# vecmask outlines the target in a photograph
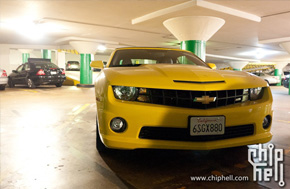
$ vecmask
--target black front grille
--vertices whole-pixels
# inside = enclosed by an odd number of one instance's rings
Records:
[[[180,128],[158,127],[150,127],[146,126],[142,127],[142,128],[139,134],[139,138],[144,139],[166,140],[177,141],[192,141],[199,142],[210,141],[226,139],[234,138],[253,135],[254,133],[254,125],[250,124],[248,125],[235,126],[229,127],[225,127],[225,133],[222,135],[214,135],[194,136],[190,136],[190,133],[188,128]]]
[[[211,91],[197,91],[177,90],[155,89],[147,89],[146,94],[142,94],[142,96],[147,96],[149,100],[148,104],[149,103],[164,105],[180,107],[199,109],[204,109],[215,108],[228,105],[239,103],[248,100],[248,91],[244,91],[244,89],[231,90]],[[210,98],[212,97],[216,99],[212,102],[197,102],[196,99],[199,98]]]

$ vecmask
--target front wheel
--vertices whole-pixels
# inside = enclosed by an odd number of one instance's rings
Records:
[[[100,138],[100,136],[98,127],[98,123],[97,122],[96,133],[96,147],[99,152],[103,152],[107,151],[108,148],[104,145]]]
[[[27,84],[28,88],[35,88],[36,87],[33,81],[29,78],[27,78]]]
[[[0,90],[5,90],[5,85],[0,85]]]
[[[56,85],[56,87],[61,87],[62,85],[62,83],[58,83],[54,85]]]

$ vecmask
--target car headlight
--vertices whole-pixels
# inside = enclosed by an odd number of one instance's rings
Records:
[[[261,97],[262,91],[262,87],[258,87],[256,88],[252,88],[248,91],[250,91],[250,100],[256,100],[261,98],[262,96]]]
[[[138,88],[134,87],[120,86],[113,86],[113,90],[115,98],[122,100],[131,101],[135,101],[138,95]]]

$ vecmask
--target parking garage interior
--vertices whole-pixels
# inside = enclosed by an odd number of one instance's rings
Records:
[[[6,71],[7,77],[20,66],[28,62],[30,58],[47,59],[65,71],[66,80],[60,88],[53,85],[40,85],[30,89],[26,83],[12,87],[7,82],[5,89],[0,91],[0,132],[1,170],[0,185],[2,189],[27,188],[61,188],[136,188],[140,189],[155,188],[181,189],[194,188],[233,188],[237,187],[256,188],[281,188],[280,181],[284,183],[282,187],[288,188],[290,184],[290,96],[289,82],[290,62],[290,2],[277,0],[234,1],[220,0],[174,0],[170,1],[150,0],[68,1],[34,1],[30,0],[20,1],[0,0],[0,69]],[[227,70],[233,75],[243,72],[257,75],[268,83],[273,96],[272,140],[261,145],[255,144],[226,148],[207,150],[185,150],[143,149],[127,150],[111,149],[104,153],[96,149],[97,132],[96,123],[97,112],[94,82],[103,70],[90,67],[90,62],[101,61],[105,67],[110,61],[110,57],[114,50],[123,47],[131,48],[138,47],[156,47],[189,50],[207,63],[213,63],[217,70]],[[261,153],[254,157],[249,156],[249,152],[261,148],[267,149],[272,143],[276,149],[282,149],[283,155],[279,163],[279,172],[272,166],[273,175],[270,180],[265,179],[255,180],[254,167],[250,160],[257,163],[266,155]],[[227,176],[240,177],[240,180],[216,180]],[[204,181],[201,177],[212,178]],[[269,153],[275,157],[275,151]],[[239,119],[248,120],[247,116]]]

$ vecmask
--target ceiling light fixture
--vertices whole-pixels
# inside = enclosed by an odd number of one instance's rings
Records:
[[[107,49],[106,46],[102,45],[99,45],[98,48],[98,50],[103,52],[104,51]]]
[[[32,18],[24,18],[22,19],[8,20],[0,22],[1,28],[5,28],[11,30],[12,30],[29,39],[34,41],[42,39],[45,35],[45,34],[59,32],[66,30],[66,29],[61,26],[62,25],[51,23],[47,23],[33,20]]]
[[[261,59],[267,56],[277,54],[280,52],[278,51],[270,50],[266,49],[262,49],[260,48],[258,49],[257,49],[253,51],[244,52],[240,53],[240,55],[245,56],[253,56],[258,59]]]
[[[206,57],[211,57],[223,59],[232,60],[244,61],[255,62],[259,62],[259,60],[255,59],[248,59],[236,57],[232,57],[219,55],[211,54],[206,54]]]
[[[41,31],[40,27],[31,20],[27,19],[23,19],[21,20],[12,20],[4,22],[1,23],[2,27],[6,28],[7,29],[12,30],[32,40],[37,40],[41,39],[44,35],[45,34]]]

